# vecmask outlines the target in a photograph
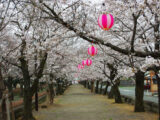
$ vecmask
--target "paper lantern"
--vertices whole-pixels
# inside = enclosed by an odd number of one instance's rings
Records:
[[[81,69],[81,64],[79,64],[78,67],[78,69]]]
[[[81,69],[85,68],[83,67],[85,66],[81,65]]]
[[[84,66],[86,65],[86,61],[84,59],[82,62],[83,67]]]
[[[92,60],[88,59],[86,61],[86,65],[89,66],[92,64]]]
[[[92,44],[92,46],[88,48],[88,54],[92,56],[96,55],[97,53],[97,48],[95,48]]]
[[[79,63],[78,68],[79,70],[84,68],[84,66],[80,64]]]
[[[103,29],[104,30],[109,30],[111,27],[112,29],[112,27],[114,23],[114,19],[112,15],[110,14],[103,14],[101,15],[100,15],[98,19],[98,23],[99,27]]]

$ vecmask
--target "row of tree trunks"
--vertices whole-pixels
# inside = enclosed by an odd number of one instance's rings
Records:
[[[135,75],[136,77],[135,81],[136,79],[135,95],[135,102],[134,111],[137,112],[144,112],[144,105],[143,101],[144,91],[144,72],[143,72],[139,70]],[[112,86],[111,85],[111,89],[109,93],[107,91],[109,84],[109,82],[106,82],[106,87],[105,85],[104,93],[102,94],[106,95],[107,94],[109,99],[113,99],[113,98],[115,99],[115,103],[122,103],[122,101],[119,89],[118,87],[119,85],[118,83]],[[94,82],[92,81],[90,82],[91,84],[91,92],[93,92],[94,88]],[[96,88],[95,92],[98,93],[98,89],[99,81],[97,81],[96,84]],[[88,89],[89,87],[89,83],[87,80],[85,83],[85,85]],[[101,84],[100,93],[102,93],[102,89],[103,83],[102,81]]]

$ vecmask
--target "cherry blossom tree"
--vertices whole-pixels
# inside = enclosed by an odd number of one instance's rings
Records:
[[[0,17],[0,36],[2,41],[0,45],[2,46],[0,52],[2,53],[3,63],[7,63],[12,68],[5,71],[8,77],[10,73],[15,74],[17,70],[19,76],[23,78],[24,88],[24,120],[28,120],[33,119],[31,106],[32,102],[32,95],[37,94],[39,81],[45,75],[47,76],[46,80],[49,85],[51,104],[53,101],[53,92],[54,80],[58,86],[58,93],[63,93],[62,90],[63,83],[67,83],[66,79],[73,79],[75,74],[77,74],[79,80],[85,80],[92,83],[92,91],[93,89],[94,81],[96,81],[96,92],[100,79],[104,79],[106,81],[106,91],[110,83],[115,93],[115,102],[121,102],[120,94],[118,89],[119,79],[122,75],[127,77],[134,75],[136,76],[136,90],[135,111],[140,112],[144,111],[143,102],[144,71],[148,68],[150,61],[145,64],[145,60],[150,56],[155,62],[152,64],[158,66],[158,60],[160,56],[159,51],[159,44],[160,36],[159,32],[160,14],[159,16],[160,11],[159,7],[160,3],[158,0],[124,0],[120,1],[114,0],[113,1],[107,0],[96,1],[84,0],[81,1],[77,0],[64,0],[54,1],[40,0],[8,1],[6,2],[2,0],[0,7],[4,6],[2,10],[0,10],[2,17]],[[104,31],[99,28],[97,24],[97,20],[99,15],[106,12],[113,14],[115,21],[113,28],[108,31]],[[95,44],[100,49],[102,49],[96,57],[91,57],[87,55],[87,49],[89,44]],[[77,65],[81,64],[82,60],[89,58],[93,60],[92,66],[86,67],[83,70],[77,71]],[[3,83],[0,87],[4,89]],[[2,78],[1,71],[0,73],[0,78]]]
[[[156,60],[159,56],[159,52],[155,50],[153,52],[151,45],[153,45],[158,46],[159,36],[159,28],[159,16],[158,12],[159,10],[159,6],[158,8],[159,2],[157,1],[133,1],[135,2],[129,1],[109,1],[107,0],[103,2],[106,3],[106,7],[97,6],[97,9],[92,8],[96,5],[95,4],[85,5],[81,2],[77,3],[75,2],[76,5],[83,6],[78,9],[78,7],[76,12],[69,8],[63,9],[65,6],[61,5],[61,9],[59,9],[55,6],[57,9],[53,9],[44,1],[40,3],[43,7],[44,8],[40,8],[38,2],[34,2],[32,1],[35,6],[39,8],[45,13],[50,16],[50,18],[54,20],[58,23],[62,25],[72,31],[78,36],[85,40],[96,44],[100,44],[104,46],[108,47],[124,55],[131,56],[140,57],[144,58],[148,56],[153,56]],[[106,33],[97,29],[97,26],[93,25],[96,22],[98,14],[97,10],[105,12],[105,11],[110,12],[112,11],[115,17],[115,24],[112,30]],[[81,11],[85,11],[80,13],[82,14],[82,13],[86,15],[85,20],[85,25],[81,26],[83,22],[78,22],[80,23],[75,25],[69,23],[71,22],[67,20],[71,19],[65,15],[71,14],[75,16],[77,15],[77,17],[74,17],[75,21],[80,21],[78,20],[84,21],[83,17],[79,18],[77,14],[78,14],[78,10]],[[135,111],[143,111],[143,107],[142,109],[137,108]],[[55,2],[56,5],[60,5],[60,2]],[[139,74],[141,71],[138,69]],[[96,33],[94,32],[98,33],[100,34],[94,34]],[[142,87],[143,83],[143,81],[141,85]],[[71,4],[74,5],[74,2]],[[118,8],[119,9],[114,9],[114,8]],[[137,79],[139,78],[138,76]],[[66,13],[67,10],[67,14]]]

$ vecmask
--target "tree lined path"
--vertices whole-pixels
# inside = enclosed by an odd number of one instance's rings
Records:
[[[134,107],[132,105],[124,104],[115,104],[113,100],[109,100],[106,96],[94,94],[90,92],[90,90],[84,88],[83,86],[79,85],[71,85],[68,90],[66,90],[65,94],[61,96],[58,96],[55,100],[55,104],[50,106],[50,104],[47,109],[42,109],[41,108],[39,112],[34,112],[34,116],[39,120],[154,120],[158,119],[158,115],[151,113],[146,112],[144,113],[137,113],[133,112]]]

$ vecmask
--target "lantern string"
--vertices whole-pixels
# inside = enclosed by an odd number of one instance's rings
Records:
[[[93,44],[93,38],[91,44],[92,46]],[[95,29],[93,33],[94,33],[94,37],[95,35]]]
[[[102,3],[102,14],[107,14],[105,7],[106,7],[105,3]]]

